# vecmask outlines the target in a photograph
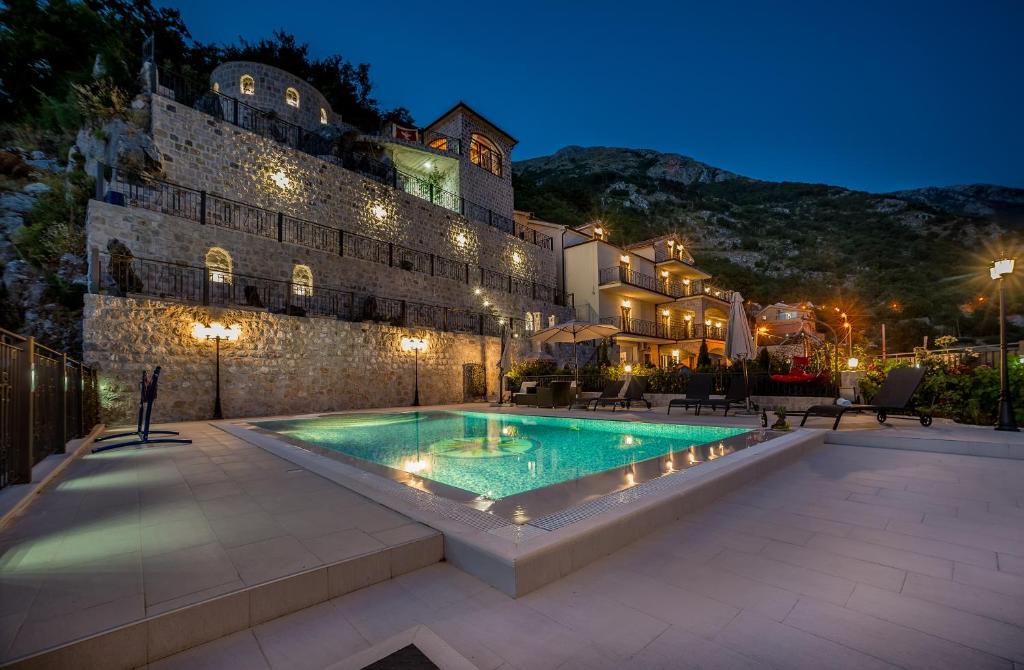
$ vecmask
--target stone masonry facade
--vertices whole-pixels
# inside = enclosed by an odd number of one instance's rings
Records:
[[[159,394],[154,407],[154,422],[209,419],[214,401],[214,344],[193,338],[192,325],[214,321],[241,326],[241,335],[236,342],[221,344],[221,396],[226,418],[335,411],[360,408],[410,406],[414,391],[414,355],[401,349],[401,337],[424,336],[429,346],[419,357],[420,398],[423,405],[457,403],[464,401],[463,364],[483,364],[490,396],[496,393],[500,345],[499,338],[398,328],[384,325],[287,316],[244,310],[223,310],[165,302],[90,294],[86,295],[84,361],[99,366],[105,422],[112,425],[134,423],[137,404],[137,383],[142,371],[162,366]]]
[[[302,79],[276,67],[247,61],[233,61],[222,64],[214,69],[210,78],[211,86],[215,85],[219,93],[266,111],[273,111],[281,119],[309,130],[315,130],[321,126],[320,109],[325,110],[328,124],[336,125],[343,119],[332,110],[330,105],[320,92]],[[254,79],[254,91],[251,95],[240,92],[241,78],[246,75]],[[299,94],[299,107],[294,107],[286,103],[286,90],[293,87]]]
[[[489,226],[470,221],[460,215],[357,174],[223,122],[159,96],[154,96],[152,122],[154,140],[162,153],[168,181],[289,215],[413,248],[551,286],[559,286],[554,252],[524,241]],[[141,257],[147,252],[132,250]]]

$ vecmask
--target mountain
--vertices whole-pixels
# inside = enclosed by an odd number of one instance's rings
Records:
[[[986,280],[984,249],[1024,228],[1024,190],[982,184],[874,194],[830,185],[756,180],[680,155],[645,149],[569,146],[547,156],[514,163],[516,207],[544,219],[573,227],[599,217],[618,242],[626,243],[673,231],[685,236],[699,265],[715,274],[717,283],[742,291],[746,298],[765,304],[779,300],[827,303],[839,300],[862,315],[867,341],[877,337],[877,323],[885,321],[898,340],[890,346],[919,344],[921,336],[950,333],[968,337],[992,333],[991,301],[976,299],[992,288]]]

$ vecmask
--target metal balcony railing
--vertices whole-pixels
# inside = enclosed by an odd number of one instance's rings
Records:
[[[622,333],[627,334],[672,340],[711,339],[723,340],[727,329],[724,325],[720,326],[713,326],[709,324],[687,322],[677,323],[664,319],[657,321],[652,321],[633,318],[625,318],[621,316],[601,317],[600,322],[618,327]]]

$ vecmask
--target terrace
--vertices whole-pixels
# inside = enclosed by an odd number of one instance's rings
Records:
[[[80,667],[326,667],[347,659],[372,660],[417,629],[437,637],[449,652],[478,668],[519,667],[677,667],[680,662],[726,662],[729,667],[790,667],[797,658],[832,667],[1009,667],[1022,660],[1024,576],[1016,557],[1024,552],[1019,532],[1022,460],[990,457],[1021,439],[941,422],[928,431],[915,426],[879,427],[870,416],[828,435],[827,443],[738,487],[719,486],[707,504],[687,509],[663,526],[631,518],[633,543],[613,553],[593,548],[590,561],[567,576],[515,599],[467,572],[447,542],[442,551],[438,516],[412,504],[380,504],[380,490],[359,485],[301,450],[282,451],[239,432],[232,422],[175,424],[194,445],[123,450],[80,457],[1,533],[4,660],[50,649],[36,661]],[[753,417],[672,417],[640,411],[617,417],[626,421],[749,426]],[[972,444],[988,457],[939,452],[936,441],[950,448]]]

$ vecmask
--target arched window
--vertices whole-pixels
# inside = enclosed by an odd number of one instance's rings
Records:
[[[232,260],[230,254],[222,248],[217,247],[213,247],[208,250],[205,259],[205,263],[210,283],[228,284],[232,284]]]
[[[471,162],[481,167],[498,176],[502,176],[502,155],[500,150],[494,142],[485,136],[478,133],[471,134],[470,157]]]
[[[255,95],[255,80],[251,75],[243,74],[240,79],[239,87],[241,95]]]
[[[214,82],[212,88],[215,93],[219,93],[220,91],[220,87],[219,82]]]
[[[294,266],[292,278],[292,293],[297,296],[313,296],[313,279],[311,269],[306,265],[299,264]]]
[[[285,92],[285,100],[287,105],[297,108],[300,106],[300,100],[299,93],[296,89],[292,87],[288,87]]]
[[[328,117],[326,109],[321,107],[320,110],[320,123],[324,125],[328,124]]]

